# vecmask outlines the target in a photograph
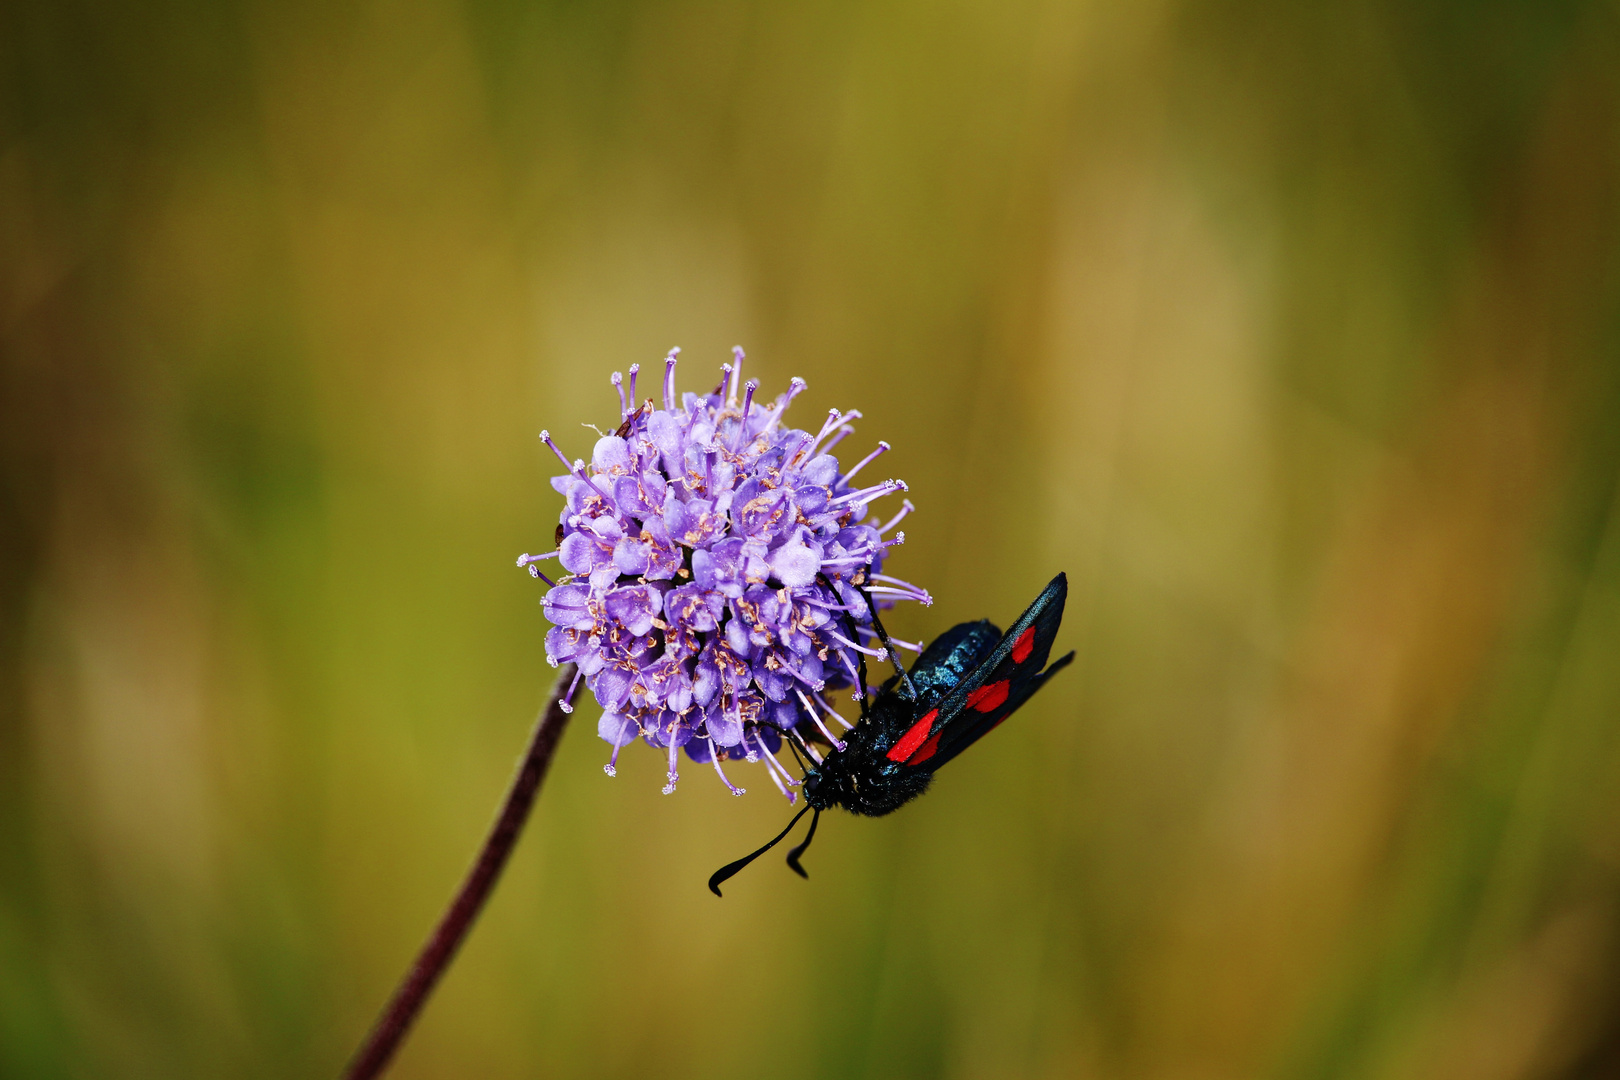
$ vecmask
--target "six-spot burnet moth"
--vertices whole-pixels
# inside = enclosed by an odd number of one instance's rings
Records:
[[[987,620],[958,624],[931,643],[907,673],[878,620],[876,604],[863,592],[875,628],[897,670],[869,703],[860,696],[861,719],[823,760],[806,765],[802,787],[807,803],[778,836],[753,853],[716,871],[707,884],[718,897],[723,883],[787,836],[807,810],[815,812],[806,840],[788,853],[787,863],[797,874],[808,876],[798,860],[813,839],[821,811],[837,806],[859,815],[882,817],[925,792],[937,770],[1002,722],[1075,656],[1072,651],[1047,666],[1047,660],[1061,621],[1067,593],[1066,575],[1058,573],[1005,634]],[[796,730],[785,732],[790,747],[810,753]],[[864,660],[858,687],[866,686]]]

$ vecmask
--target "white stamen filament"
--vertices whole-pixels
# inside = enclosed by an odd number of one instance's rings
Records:
[[[908,498],[902,502],[902,509],[894,517],[876,530],[881,537],[916,509]]]
[[[926,591],[920,590],[909,591],[886,586],[875,585],[866,587],[868,591],[875,596],[891,596],[901,599],[915,600],[925,606],[931,606],[932,598]]]
[[[800,785],[800,781],[793,777],[760,736],[756,734],[756,738],[762,751],[767,759],[767,767],[773,764],[787,784],[795,787]]]
[[[815,707],[802,691],[797,691],[798,697],[805,707],[812,721],[817,728],[836,750],[843,751],[846,747],[845,743],[832,734],[821,720]]]
[[[869,463],[892,448],[886,441],[880,441],[875,449],[844,474],[844,480],[847,482]]]
[[[903,491],[910,490],[902,480],[890,479],[877,485],[848,492],[829,501],[828,506],[833,507],[848,503],[855,505],[862,505],[897,490]]]
[[[830,716],[837,720],[847,731],[855,727],[847,721],[838,713],[818,694],[815,697],[816,702]]]
[[[571,714],[573,710],[571,702],[572,698],[581,679],[581,674],[577,666],[574,677],[564,698],[559,704],[559,708],[566,714]]]
[[[796,793],[789,792],[775,772],[767,766],[767,773],[779,790],[789,802],[791,805],[796,802]]]
[[[828,635],[846,646],[878,660],[887,659],[887,653],[880,648],[875,649],[864,646],[852,641],[830,628],[826,630]]]
[[[667,795],[674,792],[679,778],[677,768],[677,747],[674,736],[674,732],[669,732],[670,739],[668,761],[667,783],[662,790],[663,794]]]
[[[762,435],[767,434],[775,428],[785,410],[795,397],[806,388],[807,384],[802,378],[795,376],[790,381],[789,389],[784,398],[775,408],[761,431]],[[794,461],[797,456],[797,450],[794,455],[790,455],[788,461]]]
[[[666,370],[664,384],[664,402],[666,411],[672,413],[676,412],[677,400],[675,394],[674,374],[678,356],[681,350],[678,346],[670,350],[666,357]]]
[[[711,737],[707,739],[711,753],[711,760],[717,773],[734,796],[741,796],[746,794],[746,789],[739,788],[732,784],[724,773],[720,765],[720,752]]]
[[[850,435],[854,433],[854,428],[846,426],[839,430],[823,449],[822,453],[830,453],[838,443]]]
[[[610,377],[611,382],[617,391],[620,403],[621,413],[621,420],[627,417],[629,410],[626,397],[621,373],[614,371]]]

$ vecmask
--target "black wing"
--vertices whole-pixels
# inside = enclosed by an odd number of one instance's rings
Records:
[[[1067,592],[1066,574],[1058,574],[1011,627],[988,657],[890,747],[885,756],[891,761],[932,772],[956,756],[1014,712],[1056,672],[1073,660],[1072,651],[1046,668],[1047,660],[1062,618]]]

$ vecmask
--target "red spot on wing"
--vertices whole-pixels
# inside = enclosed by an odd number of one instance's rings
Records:
[[[1015,664],[1022,664],[1029,656],[1033,650],[1035,629],[1033,625],[1024,630],[1015,643],[1011,655]]]
[[[1001,680],[978,688],[968,695],[965,704],[967,708],[984,713],[989,713],[1004,703],[1008,699],[1009,680]]]
[[[885,756],[890,760],[904,763],[919,749],[928,738],[930,728],[937,716],[937,709],[931,710],[915,723],[889,750]]]
[[[937,750],[943,728],[935,733],[907,760],[906,764],[913,766],[917,765],[931,758]]]

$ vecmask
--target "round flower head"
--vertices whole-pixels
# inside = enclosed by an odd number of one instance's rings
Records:
[[[851,727],[826,703],[827,692],[860,683],[861,658],[887,655],[875,640],[867,598],[884,605],[901,598],[931,603],[927,592],[880,573],[887,549],[904,541],[904,533],[884,538],[912,508],[908,500],[888,522],[867,521],[869,504],[906,486],[898,479],[858,488],[854,476],[889,447],[884,443],[844,473],[832,452],[860,413],[832,411],[816,433],[787,427],[782,415],[805,384],[797,377],[773,403],[756,402],[752,379],[739,391],[743,353],[739,347],[714,393],[675,395],[676,348],[666,357],[661,410],[635,400],[638,366],[631,366],[628,384],[614,372],[621,421],[615,431],[596,440],[589,463],[569,459],[545,431],[540,436],[569,470],[551,483],[567,500],[556,533],[558,550],[517,560],[551,586],[544,599],[548,661],[579,666],[562,708],[568,710],[582,678],[603,709],[598,734],[615,748],[605,771],[612,776],[620,749],[638,737],[668,755],[667,795],[678,781],[677,751],[712,767],[735,794],[744,794],[721,769],[723,759],[759,761],[791,803],[797,781],[777,758],[785,731],[802,726],[808,736],[841,746],[823,718]],[[553,582],[534,564],[555,556],[566,573]]]

